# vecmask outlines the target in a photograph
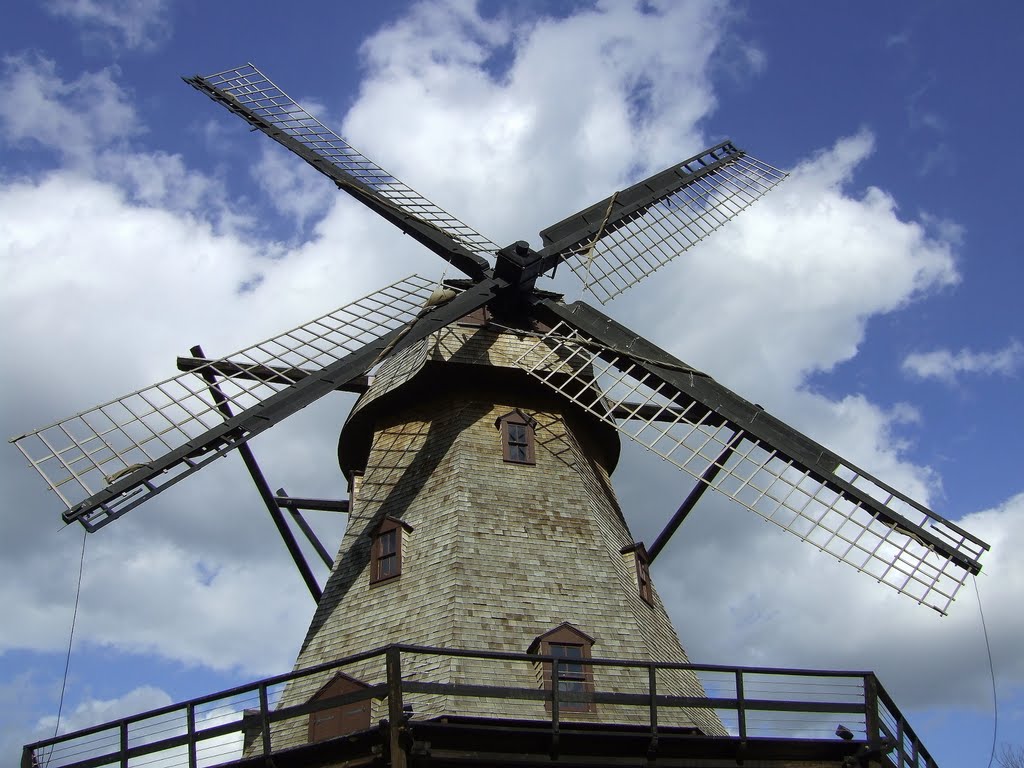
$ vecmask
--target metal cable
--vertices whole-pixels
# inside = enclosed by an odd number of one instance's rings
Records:
[[[54,738],[58,736],[59,727],[67,684],[75,625],[76,625],[81,589],[87,536],[87,532],[83,527],[82,534],[82,544],[78,577],[74,606],[64,670],[54,733]],[[44,764],[48,766],[53,753],[52,747]]]
[[[978,600],[978,604],[986,647],[992,683],[993,709],[994,714],[993,723],[993,731],[990,757],[987,768],[991,768],[995,756],[996,748],[998,724],[998,709],[996,683],[991,648],[984,615],[976,576],[972,575],[973,582]]]

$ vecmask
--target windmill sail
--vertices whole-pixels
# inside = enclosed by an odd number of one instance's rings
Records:
[[[988,545],[584,304],[567,305],[533,286],[537,278],[565,261],[598,299],[606,302],[701,241],[772,189],[787,175],[725,142],[648,178],[542,231],[544,248],[535,252],[523,241],[501,249],[373,163],[290,98],[256,68],[249,65],[185,81],[310,163],[351,195],[465,273],[458,296],[427,300],[434,283],[415,276],[223,360],[184,359],[182,374],[12,440],[68,507],[63,518],[95,530],[321,397],[360,378],[386,356],[395,368],[389,386],[397,388],[426,365],[424,338],[485,306],[504,324],[520,329],[548,327],[516,364],[565,397],[690,474],[800,538],[899,591],[944,613],[968,574],[977,573]]]
[[[211,75],[185,78],[187,82],[299,156],[342,188],[420,241],[470,276],[479,278],[490,265],[486,258],[498,250],[498,246],[390,174],[358,151],[293,100],[251,63]]]
[[[607,302],[704,239],[759,199],[787,176],[784,172],[752,157],[727,141],[652,176],[542,231],[541,235],[546,248],[540,253],[546,262],[565,260],[587,289],[602,303]]]
[[[419,315],[435,284],[417,276],[412,276],[321,317],[232,355],[230,366],[212,360],[182,374],[95,407],[12,440],[68,508],[65,521],[79,520],[88,530],[95,530],[290,414],[366,371],[386,341],[366,347],[389,333],[396,335]],[[215,375],[226,402],[239,413],[228,421],[210,395],[205,373]],[[349,361],[344,370],[338,364]]]
[[[758,408],[580,302],[569,308],[548,300],[542,305],[560,319],[522,358],[529,373],[646,448],[780,527],[904,594],[945,613],[967,576],[980,570],[978,561],[988,545],[764,412]]]

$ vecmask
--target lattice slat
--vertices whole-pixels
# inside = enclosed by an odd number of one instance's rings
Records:
[[[236,414],[259,405],[266,399],[305,378],[310,371],[318,371],[415,318],[436,284],[414,275],[316,319],[230,356],[231,368],[214,361],[12,440],[69,509],[130,473],[133,468],[153,462],[225,421],[213,400],[202,374],[213,373],[225,398]],[[201,460],[184,458],[181,463],[191,466]]]
[[[764,195],[787,176],[784,172],[741,152],[727,158],[722,166],[693,180],[660,201],[628,216],[625,221],[606,232],[598,232],[597,236],[576,244],[564,252],[565,258],[575,275],[601,303],[607,302],[704,239]]]
[[[204,81],[233,98],[240,106],[261,118],[413,216],[443,231],[468,250],[482,257],[492,255],[499,247],[461,221],[415,191],[362,154],[292,99],[250,62],[242,66],[204,77]]]
[[[784,451],[750,435],[656,377],[627,357],[607,350],[564,323],[558,323],[518,363],[538,379],[621,432],[699,480],[712,463],[721,468],[709,485],[768,520],[829,554],[918,601],[945,613],[969,572],[913,532],[923,528],[949,542],[949,548],[977,561],[985,549],[931,512],[894,494],[881,482],[848,464],[839,465],[833,479],[854,487],[849,492],[786,455]],[[910,521],[909,529],[882,518],[866,502],[868,498]],[[628,414],[623,420],[612,418],[612,412]]]

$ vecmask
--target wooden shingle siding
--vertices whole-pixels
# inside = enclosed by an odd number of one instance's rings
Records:
[[[466,384],[466,366],[509,366],[526,346],[515,335],[476,328],[449,327],[432,340],[422,375],[453,370],[450,386],[433,385],[415,398],[400,398],[408,383],[388,393],[387,382],[376,382],[363,399],[373,401],[375,392],[387,394],[387,405],[361,402],[362,417],[374,419],[366,467],[345,467],[357,483],[350,516],[335,565],[296,662],[297,670],[394,642],[443,647],[526,652],[533,639],[567,622],[594,638],[593,657],[682,662],[688,660],[655,590],[650,605],[639,596],[634,565],[620,553],[634,541],[613,493],[607,471],[565,410],[524,390],[521,396]],[[540,687],[535,664],[432,658],[428,661],[405,660],[403,670],[412,680]],[[448,714],[544,719],[543,702],[410,695],[416,719]],[[402,521],[415,532],[403,528],[402,577],[370,587],[371,536],[386,515]],[[535,464],[504,462],[495,420],[517,408],[535,420]],[[646,693],[646,672],[594,668],[595,690]],[[712,712],[679,710],[662,714],[666,725],[696,725],[707,733],[725,733]],[[661,674],[659,693],[702,696],[704,691],[692,673]],[[570,716],[589,721],[646,722],[646,711],[603,711],[601,706]],[[328,681],[310,679],[285,691],[283,704],[305,701]],[[384,668],[378,663],[343,671],[366,684],[383,681]],[[277,731],[275,749],[286,739],[305,740],[306,733]],[[387,716],[378,701],[370,721]]]

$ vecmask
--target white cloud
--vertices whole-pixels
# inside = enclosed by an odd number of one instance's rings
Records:
[[[322,175],[287,151],[265,141],[259,148],[259,159],[252,169],[252,177],[278,211],[290,217],[302,228],[311,217],[321,217],[337,198],[338,190]]]
[[[175,156],[117,143],[143,130],[111,70],[62,81],[51,61],[20,58],[8,71],[26,108],[5,115],[11,136],[54,146],[72,136],[64,169],[7,182],[0,190],[0,311],[5,327],[26,329],[0,341],[8,358],[41,362],[11,371],[5,386],[4,426],[11,435],[172,374],[173,356],[201,341],[209,354],[225,354],[365,294],[416,268],[439,272],[439,265],[413,243],[342,195],[285,258],[276,243],[257,242],[217,211],[222,188]],[[372,73],[346,126],[369,120],[359,136],[408,167],[401,171],[454,208],[511,234],[546,224],[559,212],[533,199],[534,180],[549,177],[558,183],[542,185],[541,196],[562,206],[582,205],[639,166],[665,142],[700,143],[689,125],[711,106],[698,52],[710,49],[710,25],[695,9],[670,11],[692,45],[664,45],[657,56],[641,41],[645,35],[667,36],[656,16],[634,15],[619,5],[564,20],[545,20],[521,34],[509,74],[497,80],[479,69],[490,46],[512,39],[496,26],[477,20],[468,5],[407,21],[408,56],[388,63],[386,35],[367,44]],[[310,603],[237,461],[231,456],[90,539],[77,639],[79,643],[217,667],[262,672],[282,667],[300,637]],[[72,531],[55,536],[57,506],[40,503],[40,487],[19,460],[4,464],[4,483],[32,514],[18,516],[5,537],[3,602],[11,621],[4,648],[61,649],[69,619],[79,538]],[[253,443],[268,475],[294,492],[343,498],[345,489],[330,456],[345,409],[331,400],[275,429],[273,439]],[[571,106],[561,102],[564,83],[549,82],[566,61],[560,52],[572,40],[572,75],[596,78]],[[650,78],[649,113],[631,112],[625,100],[632,85]],[[453,13],[475,29],[471,44],[453,41],[444,22]],[[261,644],[230,641],[259,614]],[[416,126],[386,121],[390,110],[419,113]],[[620,145],[608,164],[601,131]],[[245,294],[237,289],[261,274],[264,281]],[[666,134],[662,119],[682,126],[679,135]],[[94,114],[85,108],[89,98],[107,107]],[[17,544],[29,540],[48,542],[36,551]],[[179,615],[203,616],[184,629]],[[443,51],[445,67],[428,64]],[[256,594],[262,611],[251,611]]]
[[[916,352],[907,356],[902,363],[902,369],[906,372],[922,379],[935,379],[948,384],[955,384],[961,374],[993,375],[1014,376],[1024,363],[1024,346],[1018,340],[1012,340],[1003,348],[989,352],[975,351],[964,347],[956,352],[944,348],[927,352]]]
[[[164,691],[152,686],[143,686],[132,690],[120,697],[113,699],[87,699],[78,703],[72,712],[62,714],[59,733],[68,733],[98,724],[107,722],[171,704],[173,699]],[[58,722],[55,714],[39,720],[38,730],[52,733]]]
[[[35,685],[28,685],[23,676],[8,685],[0,685],[0,711],[4,716],[0,728],[0,745],[3,749],[4,760],[1,765],[17,766],[22,746],[28,743],[53,738],[55,733],[64,734],[171,704],[171,698],[166,692],[152,685],[139,686],[119,697],[111,699],[99,699],[89,696],[77,702],[74,706],[67,705],[61,710],[58,728],[57,705],[57,691],[52,692],[52,713],[32,720],[30,714],[39,707],[38,681],[32,681]],[[109,740],[92,737],[57,748],[51,755],[45,755],[43,762],[57,764],[67,761],[68,753],[60,754],[65,749],[79,759],[108,751],[112,745]]]
[[[668,602],[683,640],[693,656],[711,662],[875,670],[902,709],[933,708],[943,705],[983,711],[991,702],[991,681],[974,588],[968,582],[948,616],[942,617],[821,556],[817,551],[769,526],[760,525],[752,515],[721,504],[687,520],[683,536],[655,563],[654,579],[663,598]],[[972,514],[957,522],[992,545],[978,578],[997,676],[1004,699],[1024,685],[1024,661],[1019,653],[1019,638],[1024,635],[1024,616],[1018,609],[1024,590],[1024,565],[1015,554],[1024,543],[1024,495],[1017,495],[993,509]],[[709,599],[704,588],[709,573],[715,573],[717,599]],[[713,636],[702,630],[703,625],[717,628]],[[949,691],[957,691],[956,701],[949,701]]]
[[[45,58],[27,55],[5,57],[1,82],[6,97],[0,102],[0,119],[7,142],[37,144],[54,151],[65,159],[84,164],[91,160],[91,153],[117,140],[138,134],[142,129],[133,107],[115,80],[117,73],[113,68],[84,73],[70,82],[61,79],[54,61]]]
[[[148,685],[138,687],[115,699],[88,698],[80,702],[72,712],[61,715],[58,729],[57,715],[42,717],[37,724],[34,733],[37,738],[52,737],[55,730],[63,734],[166,707],[174,702],[163,689]],[[196,713],[196,725],[198,730],[234,723],[238,731],[202,740],[197,743],[198,766],[211,766],[239,758],[242,749],[241,711],[233,707],[238,703],[229,699],[198,707]],[[184,709],[176,709],[167,713],[129,724],[128,737],[132,747],[182,736],[188,733]],[[117,730],[58,744],[52,752],[42,751],[42,763],[62,763],[70,756],[79,761],[107,753],[116,748]],[[149,756],[146,764],[157,768],[175,768],[188,761],[187,747],[181,746],[156,752]]]
[[[913,408],[902,404],[884,408],[855,393],[835,400],[802,389],[809,373],[830,370],[859,353],[868,320],[955,285],[960,231],[948,222],[902,214],[892,196],[875,186],[854,194],[853,177],[874,149],[875,136],[862,130],[800,163],[786,183],[694,251],[611,306],[610,313],[716,377],[921,501],[940,494],[940,480],[933,470],[910,463],[900,433],[917,419]],[[509,69],[496,74],[486,66],[487,54],[474,49],[432,70],[430,55],[445,39],[407,18],[403,47],[382,36],[368,42],[369,77],[346,121],[346,133],[364,150],[419,188],[439,200],[502,242],[542,227],[630,180],[702,147],[698,121],[715,106],[704,78],[707,58],[701,46],[649,46],[676,58],[655,63],[627,42],[659,31],[680,34],[679,20],[597,11],[561,20],[543,20],[516,38]],[[948,633],[939,650],[953,660],[961,648],[978,640],[970,595],[962,593],[952,622],[879,586],[744,511],[719,504],[707,507],[681,536],[678,554],[654,576],[669,592],[680,631],[700,659],[751,663],[878,668],[885,683],[902,694],[901,706],[934,706],[945,698],[920,647],[938,632]],[[616,479],[639,536],[650,537],[679,501],[663,491],[681,482],[653,471],[648,458],[626,460]],[[652,126],[671,126],[676,135],[652,137],[642,116],[630,111],[628,90],[646,76],[681,100],[653,98],[646,113]],[[1017,509],[1012,503],[984,528],[970,518],[963,523],[982,537],[1017,536]],[[986,600],[1007,610],[1017,596],[1004,564],[987,571],[1001,587]],[[975,698],[988,672],[961,666],[958,670]],[[567,56],[575,88],[567,88],[548,61]],[[894,632],[883,641],[868,616],[893,616]],[[717,37],[703,26],[715,13],[703,8],[691,25],[713,44]],[[997,631],[1007,640],[1020,635],[1019,623],[1009,620]],[[415,135],[399,117],[411,108],[418,115]],[[611,49],[624,58],[606,71],[602,55]],[[1024,679],[1011,664],[1006,679]],[[458,179],[447,178],[452,168],[465,168]]]
[[[106,150],[99,156],[95,175],[121,189],[129,199],[147,207],[158,207],[179,212],[197,211],[205,207],[213,215],[224,216],[222,199],[223,191],[220,183],[206,175],[188,169],[181,156],[158,151],[143,153],[130,153]]]
[[[718,37],[718,6],[708,3],[666,4],[647,14],[621,3],[602,3],[565,18],[540,18],[520,27],[504,26],[467,13],[468,4],[427,3],[372,38],[362,47],[368,71],[358,99],[344,120],[345,133],[362,151],[500,244],[533,237],[533,233],[624,184],[702,148],[696,123],[715,106],[708,76],[708,59]],[[499,72],[492,58],[501,53],[512,54]]]
[[[958,282],[951,229],[900,217],[894,199],[882,190],[870,187],[858,198],[848,192],[855,171],[873,150],[874,137],[863,132],[837,140],[834,146],[800,163],[779,187],[673,265],[676,275],[642,284],[638,293],[648,295],[643,323],[657,328],[655,334],[671,339],[671,349],[688,362],[711,373],[739,391],[757,393],[766,409],[776,408],[802,386],[807,374],[831,369],[854,356],[863,340],[867,318],[899,309],[915,299]]]
[[[25,114],[3,113],[9,136],[64,148],[66,167],[0,186],[0,323],[13,331],[0,338],[3,358],[27,362],[7,371],[1,424],[12,435],[173,373],[173,356],[201,341],[209,354],[224,354],[299,323],[415,269],[438,275],[443,264],[341,194],[319,216],[320,193],[285,166],[266,187],[282,211],[309,218],[310,235],[289,251],[251,237],[244,221],[224,219],[223,189],[180,157],[118,143],[144,134],[112,70],[62,82],[52,63],[20,58],[7,71]],[[501,243],[525,237],[615,189],[704,147],[701,122],[716,105],[707,69],[720,35],[717,4],[670,4],[645,14],[622,2],[528,23],[480,19],[470,3],[428,3],[366,42],[366,78],[344,122],[345,137],[409,183]],[[934,493],[938,482],[930,470],[908,462],[894,430],[914,415],[903,406],[884,407],[856,393],[833,399],[802,389],[808,373],[828,370],[858,354],[868,320],[957,282],[953,230],[904,215],[883,189],[854,194],[850,183],[875,141],[862,131],[801,162],[789,181],[699,248],[610,307],[615,316],[916,497]],[[951,686],[927,664],[932,650],[974,697],[983,677],[976,661],[979,640],[969,595],[942,621],[731,505],[711,503],[694,514],[658,565],[654,577],[695,657],[708,662],[877,667],[900,701],[925,706],[944,701]],[[236,457],[230,456],[90,538],[78,639],[81,644],[255,675],[287,667],[313,608]],[[0,548],[0,599],[8,623],[3,648],[58,650],[66,642],[79,540],[77,530],[56,534],[58,507],[10,450],[2,475],[12,510]],[[347,402],[329,397],[252,443],[270,481],[298,495],[345,496],[332,455]],[[987,560],[982,587],[1006,681],[1024,682],[1024,672],[1008,650],[1022,631],[1016,614],[1021,573],[1010,554],[1023,542],[1019,498],[962,522],[998,547]],[[615,479],[639,537],[646,537],[678,503],[680,479],[646,458],[626,461]],[[64,105],[88,94],[109,106],[96,114]],[[329,548],[337,543],[337,520],[327,524]],[[237,289],[260,274],[265,279],[248,293]]]
[[[47,9],[56,16],[66,18],[79,25],[86,37],[99,37],[112,47],[149,50],[164,42],[171,32],[167,0],[48,0]]]

